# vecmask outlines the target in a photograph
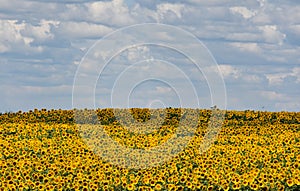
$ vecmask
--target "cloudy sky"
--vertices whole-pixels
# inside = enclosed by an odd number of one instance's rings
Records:
[[[209,1],[199,0],[175,0],[171,1],[143,0],[138,1],[128,0],[100,1],[68,0],[63,1],[53,0],[0,0],[0,88],[1,92],[0,107],[0,112],[10,111],[27,110],[35,108],[56,108],[69,109],[73,107],[72,98],[72,93],[76,71],[86,63],[91,56],[85,57],[97,41],[119,29],[133,25],[145,23],[155,23],[171,25],[196,36],[211,53],[223,76],[226,91],[227,109],[246,110],[244,109],[279,111],[283,110],[294,111],[300,111],[300,3],[296,0],[213,0]],[[213,103],[210,99],[210,87],[215,82],[207,82],[201,73],[197,74],[195,67],[181,54],[168,47],[149,45],[138,45],[117,53],[108,66],[98,77],[97,83],[92,85],[95,89],[95,107],[102,107],[117,106],[145,107],[182,106],[180,98],[196,101],[194,97],[188,92],[193,88],[188,85],[192,80],[200,107],[209,107]],[[190,51],[198,51],[189,43],[185,44],[170,31],[164,35],[160,35],[161,41],[171,38],[186,47],[190,46]],[[83,100],[87,93],[83,86],[77,89],[76,96]],[[99,49],[93,52],[99,51],[102,56],[111,54]],[[119,38],[114,41],[114,47],[123,40]],[[132,36],[142,34],[137,31]],[[128,84],[134,87],[124,88]],[[195,102],[189,102],[188,106]]]

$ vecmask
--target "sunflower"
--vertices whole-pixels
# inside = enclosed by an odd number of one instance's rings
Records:
[[[286,182],[289,187],[292,187],[294,184],[294,180],[291,178],[286,181]]]
[[[161,188],[163,188],[161,184],[156,184],[154,188],[154,189],[159,191],[163,189]]]
[[[139,186],[138,189],[138,191],[152,191],[153,189],[151,187],[145,186]]]
[[[256,190],[255,191],[259,189],[259,187],[256,183],[252,183],[251,185],[250,183],[250,187],[252,190]]]
[[[230,188],[229,183],[225,180],[221,180],[221,187],[222,187],[224,191],[228,191]]]
[[[298,176],[299,177],[294,177],[294,183],[299,186],[300,186],[300,177]]]
[[[249,182],[247,179],[248,178],[246,178],[242,180],[242,184],[244,187],[248,186]]]
[[[168,190],[175,190],[176,188],[177,187],[173,184],[167,184],[166,187]]]
[[[127,188],[129,191],[131,190],[134,190],[135,189],[135,185],[133,184],[129,184],[128,183]]]

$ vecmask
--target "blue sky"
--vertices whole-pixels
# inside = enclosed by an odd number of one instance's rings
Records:
[[[145,0],[135,1],[130,0],[100,1],[68,0],[64,1],[52,0],[0,0],[0,88],[1,92],[0,107],[0,112],[10,111],[27,110],[35,108],[56,108],[68,109],[72,108],[72,90],[75,75],[82,59],[92,45],[100,39],[118,29],[136,24],[147,23],[156,23],[172,25],[180,28],[193,34],[207,47],[214,57],[223,76],[227,94],[227,109],[243,110],[248,109],[278,111],[284,110],[293,111],[299,111],[300,102],[300,3],[295,0],[278,1],[256,0],[218,0],[206,1],[202,0],[170,1]],[[95,86],[96,107],[109,107],[111,98],[115,99],[115,104],[122,98],[122,88],[117,89],[118,95],[112,94],[111,88],[118,78],[125,82],[143,68],[156,67],[157,75],[169,77],[173,80],[169,84],[153,80],[138,83],[130,95],[125,95],[130,107],[167,106],[178,106],[180,97],[175,92],[188,92],[188,86],[169,68],[161,62],[149,66],[146,62],[138,67],[126,70],[127,74],[117,78],[118,74],[125,70],[127,61],[135,63],[140,60],[151,59],[158,59],[165,60],[176,65],[186,72],[196,87],[201,107],[210,107],[209,86],[201,76],[193,73],[193,66],[182,58],[175,52],[161,47],[145,46],[140,46],[135,48],[129,48],[115,57],[110,66],[101,76],[103,80]],[[80,96],[85,97],[85,90],[82,89]]]

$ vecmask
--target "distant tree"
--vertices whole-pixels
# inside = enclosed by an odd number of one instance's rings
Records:
[[[212,108],[210,109],[217,109],[217,106],[215,105],[210,107]]]

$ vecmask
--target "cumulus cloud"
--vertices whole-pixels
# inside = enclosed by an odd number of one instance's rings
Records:
[[[238,82],[244,84],[246,88],[247,86],[253,88],[250,86],[264,83],[265,79],[265,76],[262,74],[257,73],[254,71],[250,71],[247,69],[230,65],[221,64],[220,66],[219,64],[219,68],[224,78],[225,82],[238,83]]]
[[[156,92],[159,93],[167,93],[172,91],[172,88],[168,87],[164,87],[158,86],[156,87],[155,88]]]
[[[239,78],[241,74],[239,70],[238,69],[233,67],[234,66],[226,65],[219,65],[219,69],[221,70],[222,75],[226,78],[235,78],[235,79]]]
[[[86,38],[84,39],[91,38],[96,38],[98,39],[109,33],[113,31],[110,27],[104,25],[91,23],[85,22],[77,22],[71,21],[73,22],[63,22],[59,23],[56,27],[57,27],[56,31],[55,31],[57,35],[68,35],[69,38],[77,39],[80,38]]]
[[[115,0],[107,2],[99,1],[87,4],[86,5],[88,13],[87,14],[90,21],[99,22],[105,22],[108,24],[120,26],[134,24],[135,22],[132,18],[130,14],[130,12],[127,5],[122,1],[124,0]]]
[[[260,53],[262,51],[258,44],[259,43],[247,43],[233,42],[235,43],[230,43],[232,46],[240,50],[241,51],[246,51],[254,53]]]
[[[159,21],[162,20],[164,20],[167,16],[169,20],[170,18],[175,16],[175,18],[180,19],[182,18],[182,10],[183,10],[185,6],[182,4],[163,3],[162,3],[157,5],[157,12]]]
[[[281,71],[269,74],[266,74],[266,76],[270,85],[274,86],[278,86],[283,85],[284,81],[290,77],[292,77],[296,80],[293,81],[296,83],[300,83],[300,69],[299,67],[295,67],[289,70]]]
[[[24,28],[20,31],[24,39],[28,38],[32,39],[32,44],[42,44],[46,43],[50,40],[53,40],[55,36],[54,35],[51,30],[52,27],[58,27],[56,26],[60,23],[58,21],[50,20],[46,20],[42,19],[37,25],[33,25],[29,23],[24,22]]]
[[[128,60],[128,61],[132,62],[136,62],[144,60],[150,59],[151,57],[150,49],[146,46],[137,46],[139,47],[134,47],[129,49],[126,51],[125,52],[126,56]]]
[[[265,40],[265,42],[270,43],[275,43],[281,45],[283,44],[283,41],[286,37],[286,35],[280,32],[277,27],[276,25],[264,25],[266,26],[257,27],[264,33],[262,34]]]
[[[256,13],[257,12],[253,11],[250,10],[246,8],[248,7],[231,7],[230,10],[231,11],[234,13],[240,14],[243,18],[248,19],[256,15]]]
[[[22,32],[27,26],[28,28],[28,24],[24,22],[20,23],[16,20],[0,20],[0,33],[1,37],[0,42],[0,52],[4,53],[7,52],[35,52],[39,52],[43,51],[43,48],[39,46],[35,47],[31,46],[31,43],[35,40],[32,37],[23,35]],[[37,30],[32,30],[37,33],[38,33],[39,29],[35,29]]]
[[[261,91],[260,94],[262,96],[265,98],[269,99],[270,100],[282,100],[286,99],[286,96],[284,94],[278,93],[274,91]]]

